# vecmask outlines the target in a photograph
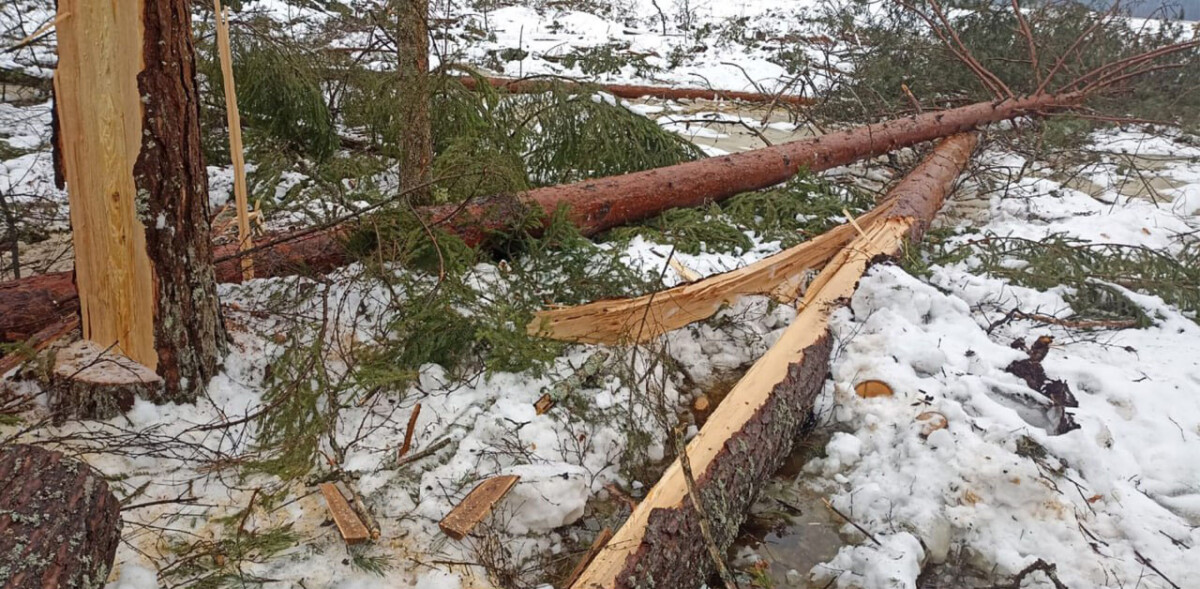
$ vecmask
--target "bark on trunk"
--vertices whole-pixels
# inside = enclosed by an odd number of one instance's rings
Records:
[[[156,276],[155,343],[158,355],[157,371],[164,380],[164,401],[192,402],[200,395],[216,371],[227,346],[216,289],[209,221],[207,174],[201,145],[200,116],[189,0],[143,0],[144,54],[145,69],[137,77],[143,105],[143,133],[141,151],[133,170],[139,196],[144,195],[146,207],[139,217],[146,228],[146,244]]]
[[[399,87],[402,93],[400,102],[401,134],[397,142],[401,151],[400,171],[401,191],[411,191],[413,202],[423,204],[430,203],[433,153],[430,105],[428,0],[397,0],[397,67]]]
[[[0,589],[87,589],[103,586],[113,563],[120,538],[121,523],[119,503],[100,474],[88,466],[63,457],[60,453],[29,445],[13,445],[0,448]]]
[[[489,77],[484,79],[493,87],[511,93],[535,93],[547,91],[555,85],[576,86],[580,87],[593,86],[620,98],[633,99],[649,97],[671,100],[725,100],[762,103],[770,103],[775,102],[799,106],[811,104],[813,100],[806,97],[787,94],[777,95],[749,92],[705,89],[699,88],[679,88],[633,85],[615,84],[600,84],[588,85],[567,81],[556,81],[533,79],[514,79]],[[473,90],[479,86],[478,78],[464,75],[458,79],[467,88]]]
[[[826,377],[831,346],[828,320],[833,310],[853,293],[858,281],[872,261],[880,255],[896,255],[904,238],[919,238],[951,188],[977,142],[973,134],[948,139],[891,193],[898,201],[884,220],[870,228],[835,256],[807,292],[795,321],[727,396],[686,449],[695,477],[696,486],[714,540],[722,551],[729,546],[760,488],[787,456]],[[691,588],[702,584],[713,567],[708,545],[703,540],[699,511],[692,504],[680,461],[676,460],[572,587],[576,589],[631,589],[647,587]]]
[[[59,14],[71,14],[58,26],[59,66],[56,76],[56,113],[60,128],[59,143],[70,198],[77,281],[84,337],[105,347],[115,344],[124,355],[160,373],[165,385],[157,400],[192,402],[216,370],[226,342],[217,299],[207,207],[207,177],[200,144],[199,108],[188,0],[166,0],[108,3],[60,0]],[[44,310],[70,305],[65,288],[57,282],[30,299]]]
[[[803,170],[822,171],[920,143],[964,132],[989,123],[1078,106],[1085,96],[1075,93],[1061,95],[1042,95],[999,102],[984,102],[939,112],[926,113],[765,148],[646,171],[532,190],[516,196],[498,197],[466,207],[450,206],[430,208],[434,220],[443,220],[469,243],[481,243],[489,232],[506,230],[514,219],[538,218],[547,222],[557,207],[566,206],[570,220],[587,236],[653,216],[671,208],[699,206],[745,192],[782,183]]]

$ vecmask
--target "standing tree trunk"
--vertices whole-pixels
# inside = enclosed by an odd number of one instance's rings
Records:
[[[428,204],[431,199],[430,182],[432,178],[433,148],[431,122],[431,89],[429,71],[429,33],[428,28],[429,6],[428,0],[394,0],[394,13],[397,19],[397,68],[400,103],[400,123],[397,144],[400,151],[400,182],[402,191],[411,191],[413,203]]]
[[[188,0],[59,0],[59,65],[55,78],[59,142],[69,197],[83,335],[103,347],[112,346],[133,360],[157,372],[163,379],[162,401],[192,402],[215,372],[226,343],[216,293],[209,222],[207,179],[200,143],[199,111]]]

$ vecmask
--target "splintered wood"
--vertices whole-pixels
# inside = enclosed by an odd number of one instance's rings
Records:
[[[320,490],[326,501],[330,513],[344,540],[348,544],[356,544],[364,542],[371,538],[370,532],[350,505],[335,484],[326,482],[319,485]]]
[[[919,239],[967,161],[978,140],[974,134],[956,136],[945,141],[889,193],[894,200],[885,218],[858,221],[863,230],[850,229],[856,237],[837,252],[813,281],[798,306],[798,316],[765,355],[758,360],[718,406],[685,450],[707,513],[718,525],[711,531],[721,550],[729,545],[763,481],[781,464],[825,379],[832,345],[828,321],[833,311],[852,296],[865,271],[876,257],[898,254],[905,239]],[[652,586],[682,588],[701,584],[712,564],[707,545],[701,538],[700,517],[688,499],[688,487],[681,461],[676,459],[608,543],[570,587],[584,589]]]
[[[557,340],[596,344],[643,343],[662,334],[711,317],[723,307],[746,295],[769,295],[781,301],[794,302],[805,287],[805,271],[821,267],[860,232],[852,225],[847,223],[785,251],[745,267],[655,293],[628,299],[601,300],[577,306],[537,312],[527,330],[529,334]],[[886,215],[896,200],[888,197],[874,209],[856,220],[859,226],[867,226]]]
[[[67,187],[83,335],[105,347],[115,343],[123,354],[154,371],[159,358],[155,344],[155,277],[147,251],[145,229],[138,215],[138,197],[133,170],[142,146],[143,109],[137,78],[143,67],[143,10],[111,3],[86,0],[59,0],[58,5],[58,66],[53,79],[63,167]]]
[[[499,501],[503,499],[515,484],[519,481],[520,477],[515,475],[505,475],[491,478],[479,484],[468,494],[466,498],[451,510],[439,523],[439,528],[447,535],[456,540],[462,540],[485,518],[489,515]]]
[[[222,7],[220,0],[214,0],[214,7],[216,18],[217,41],[225,92],[231,158],[234,170],[234,191],[237,210],[239,251],[245,252],[253,247],[250,231],[247,187],[239,108],[238,107],[233,71],[229,28],[228,9]],[[244,256],[241,261],[244,281],[254,279],[254,256]]]

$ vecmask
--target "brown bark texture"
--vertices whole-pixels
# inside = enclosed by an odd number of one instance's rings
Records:
[[[587,235],[654,216],[670,208],[699,206],[745,192],[780,184],[804,169],[817,172],[1003,120],[1080,106],[1084,96],[1075,94],[1033,96],[999,102],[984,102],[944,111],[921,114],[742,153],[700,160],[658,169],[532,190],[516,195],[500,195],[463,206],[423,207],[422,214],[440,227],[463,238],[470,246],[482,244],[493,232],[508,231],[515,221],[533,216],[545,220],[562,204],[569,208],[571,220]],[[23,340],[66,313],[77,312],[78,303],[67,275],[50,275],[0,284],[0,336],[6,342]],[[317,271],[342,265],[349,258],[339,243],[340,231],[309,234],[301,240],[254,252],[257,277],[279,276],[304,267]],[[236,259],[218,265],[218,281],[240,282],[240,270]],[[218,260],[236,252],[218,252]]]
[[[518,79],[487,77],[486,82],[495,88],[511,93],[533,93],[544,92],[556,86],[596,87],[619,98],[632,99],[650,97],[671,100],[724,100],[761,103],[779,103],[799,106],[812,104],[813,100],[807,97],[788,94],[777,95],[753,92],[718,90],[698,88],[680,88],[634,85],[616,84],[586,84],[567,81],[530,78]],[[479,86],[479,79],[471,76],[463,76],[458,79],[467,88],[473,90]]]
[[[146,245],[156,274],[155,346],[158,352],[158,373],[163,377],[165,401],[193,402],[214,375],[226,347],[214,272],[209,221],[207,176],[201,145],[200,116],[189,0],[156,0],[143,2],[143,51],[145,68],[137,78],[143,106],[143,133],[141,150],[133,171],[139,197],[145,199],[144,207],[139,206],[140,218],[146,230]]]
[[[1080,93],[1057,95],[1041,95],[994,102],[984,102],[944,111],[921,114],[745,152],[699,160],[668,167],[528,191],[515,197],[495,198],[464,208],[456,205],[430,208],[434,220],[449,219],[446,224],[470,244],[481,243],[490,232],[506,230],[514,219],[534,217],[546,222],[557,208],[566,206],[570,220],[587,236],[653,216],[672,208],[700,206],[746,192],[782,183],[803,170],[821,171],[969,130],[987,124],[1031,114],[1048,112],[1078,106],[1085,97]]]
[[[397,35],[397,61],[398,85],[402,92],[400,102],[401,136],[396,139],[401,151],[400,172],[401,191],[409,191],[415,203],[424,204],[430,202],[433,154],[429,65],[429,33],[428,28],[429,6],[428,0],[396,0],[396,11],[398,20]]]
[[[121,530],[120,505],[101,475],[89,466],[64,457],[60,453],[29,445],[0,446],[0,589],[87,589],[103,586],[114,561]]]

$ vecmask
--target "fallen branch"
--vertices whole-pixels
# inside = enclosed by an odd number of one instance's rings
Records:
[[[811,98],[794,95],[778,95],[755,92],[732,91],[697,88],[681,88],[615,84],[588,84],[557,78],[527,78],[519,79],[488,77],[483,79],[494,88],[510,93],[535,93],[544,92],[557,88],[569,88],[577,87],[581,89],[594,88],[607,92],[617,97],[628,99],[651,97],[669,100],[724,100],[763,103],[773,103],[780,102],[800,106],[809,105],[815,102]],[[466,88],[473,90],[479,87],[479,79],[471,76],[463,76],[458,79]]]
[[[904,239],[919,239],[963,169],[977,140],[974,134],[947,139],[889,193],[896,201],[886,219],[874,224],[836,255],[808,289],[794,323],[730,392],[685,451],[695,476],[697,490],[713,523],[712,536],[725,548],[732,542],[758,490],[787,455],[825,379],[832,345],[828,321],[833,310],[851,296],[872,259],[898,254]],[[689,494],[681,461],[677,459],[572,587],[581,589],[653,586],[684,588],[701,585],[712,564],[706,545],[701,541],[699,517],[687,502]]]

